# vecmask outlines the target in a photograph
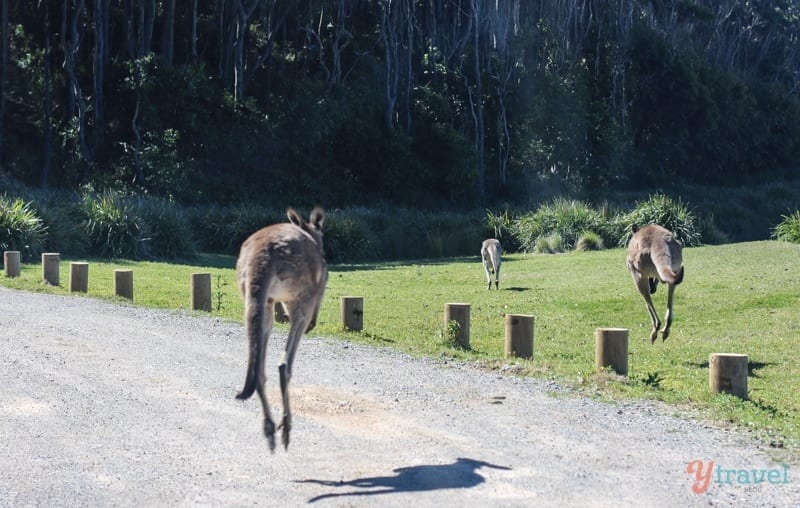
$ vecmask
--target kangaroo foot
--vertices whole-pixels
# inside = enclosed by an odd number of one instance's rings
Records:
[[[282,441],[285,450],[288,450],[288,446],[290,441],[291,419],[291,414],[285,414],[282,419],[282,423],[277,427],[282,430]]]
[[[265,418],[264,425],[264,432],[267,439],[270,451],[274,453],[275,447],[275,432],[276,430],[274,422],[270,418]]]

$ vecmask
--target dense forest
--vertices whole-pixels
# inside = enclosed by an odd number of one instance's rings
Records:
[[[800,3],[791,0],[39,0],[0,0],[0,176],[43,188],[109,188],[166,197],[188,205],[250,201],[335,206],[382,203],[413,207],[474,208],[500,203],[525,203],[546,188],[584,192],[660,188],[675,183],[715,186],[756,183],[779,170],[795,173],[800,157]]]

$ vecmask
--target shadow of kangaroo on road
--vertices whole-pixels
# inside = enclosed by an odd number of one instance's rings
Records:
[[[466,458],[458,458],[454,463],[441,465],[423,465],[393,469],[394,475],[388,476],[367,477],[344,481],[318,480],[314,479],[298,480],[297,483],[312,483],[332,487],[356,487],[364,490],[352,490],[345,492],[333,492],[316,496],[307,501],[311,503],[330,498],[352,496],[364,496],[404,492],[427,491],[450,489],[462,489],[474,487],[485,482],[485,478],[476,471],[482,467],[486,467],[501,470],[511,470],[509,467],[494,465],[487,462]]]

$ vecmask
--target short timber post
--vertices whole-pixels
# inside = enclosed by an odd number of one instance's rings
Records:
[[[60,282],[59,269],[60,255],[57,253],[42,253],[41,257],[42,261],[42,281],[54,286],[58,286]]]
[[[624,376],[628,376],[628,358],[629,330],[624,328],[597,328],[595,332],[595,368],[599,372],[610,366],[617,373]]]
[[[732,394],[742,399],[748,399],[748,357],[746,354],[724,353],[712,353],[709,357],[709,386],[712,393],[719,393],[723,392]]]
[[[4,269],[6,277],[18,277],[20,274],[20,251],[4,251]]]
[[[211,293],[211,273],[192,273],[190,277],[191,299],[192,310],[200,310],[209,312],[212,310]]]
[[[534,317],[531,315],[515,314],[505,314],[505,358],[516,357],[529,359],[533,357],[534,337]]]
[[[133,271],[129,269],[114,269],[114,285],[115,295],[121,297],[133,300]]]
[[[89,264],[86,262],[70,262],[69,282],[70,292],[88,292],[88,272]]]
[[[454,337],[457,344],[466,349],[470,349],[470,305],[465,303],[446,303],[444,311],[444,330],[449,330],[451,325],[451,321],[456,321],[458,329]]]
[[[344,296],[340,298],[340,306],[341,320],[344,328],[353,331],[359,331],[363,329],[363,297],[349,296]]]

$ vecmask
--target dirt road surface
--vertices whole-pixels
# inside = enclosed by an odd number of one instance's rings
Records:
[[[261,428],[260,406],[255,398],[244,402],[234,399],[245,378],[246,347],[242,325],[209,317],[151,310],[78,296],[55,296],[0,289],[0,506],[439,506],[584,506],[800,506],[800,466],[741,434],[694,421],[660,404],[624,402],[609,404],[579,397],[550,382],[526,379],[437,360],[415,359],[401,353],[312,336],[301,342],[290,392],[295,416],[291,445],[270,455]],[[281,412],[276,368],[285,337],[277,336],[270,343],[267,366],[274,416]],[[701,472],[709,474],[706,492],[697,495],[691,490]],[[687,466],[696,459],[695,469],[699,474],[687,474]]]

